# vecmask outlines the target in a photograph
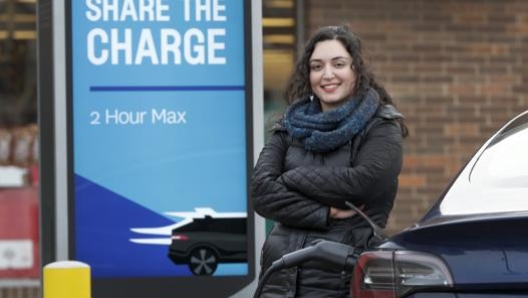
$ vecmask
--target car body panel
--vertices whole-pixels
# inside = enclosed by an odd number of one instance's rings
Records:
[[[491,220],[469,221],[460,221],[455,223],[431,225],[406,231],[391,238],[390,242],[386,243],[380,247],[387,249],[392,248],[403,249],[411,251],[421,251],[431,253],[443,259],[450,269],[456,287],[474,286],[480,283],[495,287],[501,284],[512,286],[516,283],[522,283],[521,287],[528,289],[528,228],[528,219],[519,217],[517,218],[503,218]]]
[[[407,293],[405,297],[420,298],[438,297],[443,298],[455,297],[460,298],[487,297],[528,297],[528,110],[508,122],[481,147],[452,181],[426,215],[413,226],[391,237],[384,243],[374,250],[400,250],[429,253],[444,261],[448,268],[453,280],[453,286],[444,293],[430,292],[428,288],[419,290],[426,292]]]

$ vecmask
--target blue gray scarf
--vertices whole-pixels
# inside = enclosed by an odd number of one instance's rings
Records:
[[[317,152],[327,152],[335,149],[350,141],[354,136],[360,132],[375,114],[380,104],[377,92],[373,89],[369,89],[362,97],[354,96],[344,104],[334,109],[323,112],[320,104],[318,100],[311,100],[307,97],[292,104],[286,109],[283,122],[286,129],[292,137],[300,140],[306,150]]]

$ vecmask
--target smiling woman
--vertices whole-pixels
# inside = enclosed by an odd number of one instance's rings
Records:
[[[271,137],[261,152],[252,177],[252,195],[255,211],[262,216],[274,220],[275,224],[262,249],[261,261],[262,267],[261,281],[264,285],[257,292],[258,297],[348,297],[351,273],[343,268],[331,268],[326,262],[310,261],[294,270],[284,269],[266,274],[272,263],[285,255],[321,240],[335,241],[361,249],[365,248],[371,231],[367,223],[352,210],[345,207],[348,202],[360,208],[380,226],[385,227],[396,194],[398,177],[402,163],[402,141],[406,133],[403,117],[394,107],[391,97],[366,68],[361,55],[361,44],[358,38],[344,26],[330,26],[319,29],[307,43],[288,84],[285,95],[290,105],[286,110],[283,117],[274,127]]]
[[[310,60],[310,83],[312,91],[320,100],[322,110],[326,111],[343,104],[354,91],[356,76],[352,68],[352,59],[350,55],[341,43],[336,40],[328,40],[317,44]]]

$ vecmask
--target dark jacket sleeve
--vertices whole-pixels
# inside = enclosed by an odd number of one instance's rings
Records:
[[[358,206],[368,203],[369,198],[373,198],[396,179],[401,169],[402,163],[402,140],[401,129],[396,120],[383,120],[369,130],[365,137],[364,142],[358,152],[353,165],[340,167],[312,166],[298,167],[282,174],[278,180],[290,189],[298,191],[322,203],[339,208],[346,208],[343,202],[348,201]]]
[[[328,219],[329,207],[321,203],[308,198],[297,191],[292,190],[277,180],[283,172],[284,166],[284,158],[289,144],[285,133],[276,130],[272,135],[267,143],[261,152],[253,172],[251,182],[251,196],[255,211],[262,216],[292,227],[316,229],[324,230],[328,228]]]

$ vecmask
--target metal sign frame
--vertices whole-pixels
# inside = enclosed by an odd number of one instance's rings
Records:
[[[42,161],[40,167],[41,171],[41,252],[43,265],[60,260],[75,259],[73,241],[75,234],[73,209],[75,205],[73,184],[73,153],[72,79],[71,1],[54,1],[44,0],[38,3],[39,21],[39,121]],[[262,91],[262,68],[261,1],[244,1],[244,29],[245,73],[246,145],[247,173],[246,190],[248,194],[248,227],[248,275],[238,276],[204,277],[124,278],[97,278],[92,281],[94,295],[105,297],[114,297],[116,293],[124,297],[165,297],[172,294],[192,295],[196,297],[208,297],[213,291],[217,297],[247,297],[255,286],[255,278],[259,270],[256,260],[264,239],[264,220],[254,214],[249,201],[249,178],[254,162],[263,144]]]

